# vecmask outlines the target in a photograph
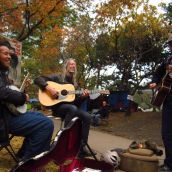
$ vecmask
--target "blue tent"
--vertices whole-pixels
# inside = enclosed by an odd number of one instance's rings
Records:
[[[30,101],[28,102],[33,103],[38,103],[40,101],[36,98],[32,98],[28,100]]]
[[[109,104],[113,110],[124,110],[128,108],[129,104],[129,100],[127,99],[128,93],[127,91],[112,91],[109,96],[108,99]]]

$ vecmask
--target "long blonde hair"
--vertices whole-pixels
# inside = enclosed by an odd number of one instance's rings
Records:
[[[76,64],[76,60],[72,58],[68,58],[70,59],[66,59],[63,66],[63,75],[62,73],[63,77],[63,82],[65,80],[65,76],[66,76],[68,72],[67,68],[70,61],[74,61]],[[74,85],[77,85],[76,79],[77,71],[77,67],[75,67],[75,71],[73,75],[73,81]]]

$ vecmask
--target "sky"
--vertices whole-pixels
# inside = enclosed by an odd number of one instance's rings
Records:
[[[150,0],[150,4],[156,5],[162,2],[167,3],[168,3],[172,2],[172,0]]]
[[[155,5],[156,5],[162,2],[167,3],[168,3],[172,2],[172,0],[149,0],[150,2],[150,4]],[[104,2],[106,0],[94,0],[94,3],[100,3],[101,1]]]

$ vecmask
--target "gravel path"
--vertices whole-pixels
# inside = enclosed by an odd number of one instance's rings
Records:
[[[100,126],[96,127],[96,130],[99,130],[110,133],[114,135],[120,136],[134,140],[149,140],[153,141],[159,145],[160,146],[162,146],[163,145],[161,137],[161,113],[153,112],[141,112],[133,113],[129,116],[125,116],[125,113],[119,112],[115,112],[110,114],[109,123],[107,124],[103,124]]]

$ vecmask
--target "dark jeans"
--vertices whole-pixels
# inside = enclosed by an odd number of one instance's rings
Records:
[[[100,125],[100,121],[101,115],[99,114],[92,114],[92,124],[93,126],[97,126]]]
[[[89,132],[91,120],[91,115],[85,111],[82,110],[78,108],[74,105],[70,104],[63,104],[56,106],[52,109],[55,116],[59,116],[65,120],[65,124],[64,124],[66,127],[68,123],[75,117],[77,117],[81,119],[82,121],[82,141],[86,143],[87,143],[88,139]]]
[[[38,112],[26,112],[25,114],[18,116],[11,116],[9,120],[9,129],[10,133],[16,135],[25,137],[21,150],[21,151],[23,155],[23,159],[27,159],[39,154],[42,152],[49,150],[51,139],[53,133],[54,127],[52,120],[43,115],[42,113]]]
[[[164,103],[162,113],[162,137],[165,149],[165,152],[166,156],[164,162],[168,167],[172,169],[172,96],[168,96],[166,99],[166,101]]]

